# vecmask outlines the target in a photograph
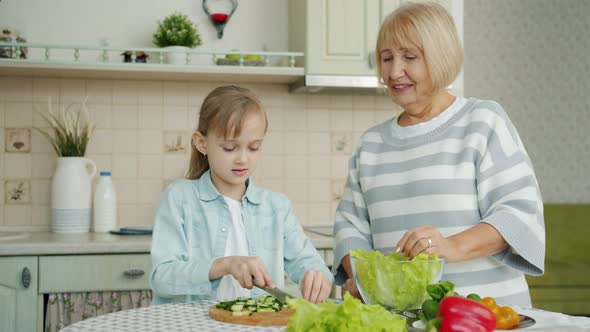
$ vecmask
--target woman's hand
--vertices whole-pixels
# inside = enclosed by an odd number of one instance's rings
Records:
[[[310,302],[314,303],[318,303],[322,302],[326,300],[330,294],[332,289],[332,284],[329,278],[323,273],[319,271],[313,270],[309,270],[305,272],[303,279],[301,283],[301,291],[304,299]]]
[[[267,285],[271,288],[276,287],[265,267],[261,258],[256,256],[228,256],[216,260],[211,268],[209,275],[210,280],[221,278],[223,276],[228,274],[233,276],[238,281],[242,287],[249,289],[256,285],[262,287]]]
[[[354,297],[359,299],[364,302],[361,296],[357,286],[353,278],[350,278],[346,280],[346,281],[342,286],[342,287],[341,291],[343,296],[346,292],[347,292],[351,294]]]
[[[421,253],[434,254],[445,258],[449,261],[452,261],[458,257],[458,248],[455,242],[443,236],[438,229],[427,225],[423,225],[412,229],[405,233],[396,246],[396,252],[400,253],[408,257],[412,258]]]

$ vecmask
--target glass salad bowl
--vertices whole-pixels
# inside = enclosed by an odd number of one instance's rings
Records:
[[[355,282],[365,303],[370,304],[380,304],[388,309],[398,311],[416,309],[420,308],[424,300],[428,298],[426,290],[427,285],[439,282],[442,276],[444,262],[442,258],[420,254],[412,259],[395,253],[384,255],[378,251],[367,252],[360,250],[352,250],[350,254],[351,264]]]

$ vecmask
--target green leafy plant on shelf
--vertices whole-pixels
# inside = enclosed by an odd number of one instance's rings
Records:
[[[47,138],[59,157],[82,157],[84,156],[95,126],[92,122],[86,106],[86,101],[79,103],[71,104],[61,109],[57,115],[52,112],[51,102],[49,99],[47,113],[40,113],[50,127],[47,131],[40,128],[34,128]]]
[[[183,46],[191,48],[201,45],[201,39],[196,26],[187,16],[179,12],[175,12],[168,16],[162,21],[158,21],[158,27],[156,31],[153,35],[153,43],[159,47],[176,46]]]

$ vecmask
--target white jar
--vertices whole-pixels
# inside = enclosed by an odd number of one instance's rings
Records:
[[[97,183],[94,195],[93,218],[93,232],[106,232],[116,229],[117,208],[116,195],[110,172],[100,172],[100,177]]]

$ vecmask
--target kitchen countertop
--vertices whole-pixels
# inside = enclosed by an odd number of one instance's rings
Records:
[[[124,236],[105,233],[60,234],[49,232],[0,232],[0,256],[46,255],[89,254],[108,254],[131,253],[149,253],[151,246],[151,236],[141,235]],[[326,236],[314,233],[306,232],[313,244],[318,249],[329,249],[333,248],[332,236]]]

